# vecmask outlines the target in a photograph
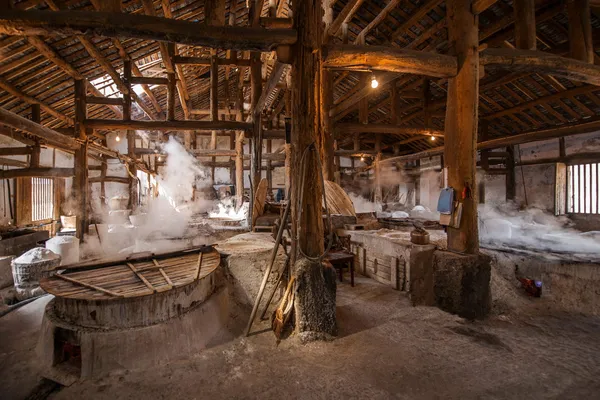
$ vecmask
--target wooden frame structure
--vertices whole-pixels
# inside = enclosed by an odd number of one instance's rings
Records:
[[[600,37],[594,28],[599,22],[600,10],[588,0],[545,0],[433,0],[409,2],[394,0],[305,0],[291,10],[287,0],[180,0],[88,1],[79,6],[60,9],[53,0],[0,1],[0,50],[5,58],[0,63],[0,123],[16,130],[21,139],[76,152],[75,186],[83,193],[87,184],[87,157],[117,157],[135,168],[156,172],[158,151],[130,145],[126,156],[106,149],[105,134],[124,129],[135,142],[135,130],[146,130],[181,136],[186,147],[198,157],[211,157],[210,167],[230,167],[238,201],[243,197],[244,158],[249,158],[252,182],[258,184],[264,160],[269,178],[272,169],[284,160],[291,181],[301,178],[290,166],[297,165],[305,148],[314,142],[319,150],[326,179],[339,178],[339,158],[373,155],[377,198],[381,198],[380,169],[387,162],[403,163],[442,154],[450,185],[459,193],[467,193],[461,228],[448,230],[449,249],[470,254],[478,252],[476,170],[476,151],[506,146],[506,173],[514,172],[513,144],[600,130],[600,60],[593,47]],[[304,208],[301,221],[294,221],[295,229],[305,232],[299,244],[309,255],[322,250],[320,211]],[[321,204],[315,160],[311,157],[307,180],[311,190],[302,204]],[[284,137],[283,117],[292,119],[292,141],[280,152],[272,152],[273,139]],[[41,110],[38,124],[24,118],[32,104]],[[210,134],[210,148],[197,150],[196,137]],[[217,148],[218,136],[230,137],[228,149]],[[250,139],[250,156],[244,156],[244,139]],[[33,164],[23,174],[40,173]],[[294,192],[292,201],[306,195]],[[369,81],[378,81],[378,88],[372,88]],[[83,211],[81,232],[87,219]],[[266,139],[267,153],[261,150]],[[82,211],[86,200],[79,199]]]

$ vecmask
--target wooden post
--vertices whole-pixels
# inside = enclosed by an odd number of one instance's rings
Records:
[[[210,77],[210,105],[211,121],[218,121],[218,85],[219,73],[217,61],[216,51],[213,51],[214,54],[211,56]],[[211,134],[210,149],[215,151],[217,147],[217,131],[212,130]],[[215,183],[215,170],[214,163],[216,159],[215,157],[212,157],[213,165],[211,168],[211,179],[213,186]]]
[[[123,121],[131,121],[131,107],[132,103],[131,90],[131,85],[130,81],[131,77],[131,60],[127,59],[124,60],[124,64],[122,80],[123,84],[127,90],[122,93],[123,99]]]
[[[138,185],[137,172],[137,168],[135,163],[130,163],[128,167],[131,175],[129,177],[129,210],[135,211],[139,202]],[[136,160],[135,147],[136,149],[136,133],[132,130],[127,130],[128,152],[128,156]]]
[[[320,256],[324,250],[324,232],[322,214],[322,189],[317,157],[320,157],[318,149],[306,151],[312,143],[320,144],[323,134],[319,121],[322,121],[321,111],[322,46],[324,33],[323,14],[323,0],[305,0],[292,2],[294,25],[298,33],[298,40],[293,49],[294,53],[292,68],[292,149],[293,159],[291,208],[292,234],[296,239],[292,241],[292,254],[296,255],[293,271],[296,278],[295,317],[297,333],[310,332],[314,334],[336,334],[335,305],[335,271],[330,267],[325,267],[319,262],[314,262],[302,259],[300,251],[310,257]],[[305,153],[306,171],[302,170],[299,162]]]
[[[535,0],[513,0],[515,27],[515,37],[516,47],[520,49],[531,50],[536,50],[536,31],[535,8]]]
[[[477,212],[476,169],[476,151],[478,108],[479,73],[478,34],[478,17],[471,12],[471,0],[447,0],[447,18],[450,48],[459,60],[458,76],[449,79],[445,128],[444,158],[448,173],[448,184],[455,190],[456,196],[462,204],[462,217],[459,228],[447,227],[448,250],[476,255],[479,249]],[[466,196],[463,200],[463,192]]]
[[[272,175],[272,162],[270,158],[266,160],[266,176],[268,184],[268,193],[272,193],[273,188]],[[268,154],[272,153],[272,141],[271,139],[267,139],[266,144],[266,153]]]
[[[35,168],[40,167],[40,159],[41,151],[39,139],[35,138],[35,144],[33,147],[30,160],[30,167]],[[36,123],[41,124],[41,108],[39,104],[31,104],[31,120]]]
[[[85,121],[87,117],[86,102],[86,82],[83,80],[75,80],[75,96],[74,100],[75,106],[75,130],[76,136],[84,143],[75,151],[74,158],[75,176],[73,180],[72,191],[72,196],[74,201],[77,219],[76,234],[79,239],[83,240],[89,226],[88,219],[88,178],[87,139]]]
[[[176,77],[174,72],[168,72],[167,75],[168,79],[167,92],[167,121],[175,121],[175,105],[176,83]]]
[[[516,196],[516,184],[515,167],[514,146],[508,146],[506,149],[508,156],[506,162],[507,171],[506,180],[506,201],[514,201]]]
[[[252,137],[250,142],[251,148],[250,152],[251,158],[251,175],[252,195],[250,201],[250,210],[252,210],[253,204],[253,197],[261,180],[262,154],[262,118],[260,113],[255,113],[255,109],[262,93],[262,64],[259,52],[251,52],[250,59],[251,68],[250,72],[251,84],[251,113],[253,125]],[[251,211],[249,214],[249,221],[251,221]]]
[[[324,179],[327,180],[333,181],[335,177],[334,172],[334,133],[331,118],[329,115],[329,111],[333,102],[333,74],[329,71],[325,69],[322,69],[322,75],[321,79],[322,83],[321,88],[322,94],[321,111],[323,135],[323,140],[321,144],[321,153]]]
[[[381,150],[381,134],[376,134],[376,139],[375,148],[376,152],[375,167],[375,184],[374,203],[381,204],[383,200],[382,196],[381,177],[381,159],[382,155]]]
[[[340,156],[335,156],[334,180],[338,185],[341,184],[341,177]],[[339,148],[337,139],[334,142],[334,153]]]
[[[568,0],[567,4],[569,28],[569,40],[571,57],[588,63],[594,63],[594,49],[592,37],[591,15],[590,8],[590,0]]]

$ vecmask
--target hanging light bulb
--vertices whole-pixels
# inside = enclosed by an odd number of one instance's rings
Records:
[[[436,139],[436,137],[432,135],[431,138],[430,136],[431,141],[435,141]]]
[[[379,83],[375,76],[376,75],[372,75],[371,83],[371,87],[374,89],[378,87],[379,85]]]
[[[120,142],[121,139],[119,134],[117,132],[117,135],[115,139],[117,142]]]
[[[158,160],[156,161],[161,162],[162,162],[162,156],[158,156]]]
[[[366,161],[365,160],[364,156],[361,156],[360,161],[362,162]]]

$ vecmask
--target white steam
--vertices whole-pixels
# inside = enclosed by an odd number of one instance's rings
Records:
[[[572,224],[567,217],[557,217],[536,208],[532,208],[525,210],[518,210],[514,204],[509,203],[501,206],[489,205],[479,205],[479,233],[481,242],[488,247],[522,248],[530,250],[545,251],[557,253],[571,253],[600,254],[600,232],[590,232],[582,233],[572,228]]]

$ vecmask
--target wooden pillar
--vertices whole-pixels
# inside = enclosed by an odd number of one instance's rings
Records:
[[[341,160],[340,161],[340,156],[335,156],[334,180],[338,185],[341,184],[341,168],[340,164]],[[338,150],[338,141],[334,139],[334,155],[336,150]]]
[[[271,159],[267,159],[266,162],[266,176],[268,184],[268,193],[272,193],[273,188],[272,175],[272,163]],[[266,144],[266,153],[271,155],[272,151],[272,141],[271,139],[267,139]]]
[[[251,113],[253,125],[252,136],[250,143],[250,165],[251,171],[250,173],[252,189],[252,195],[250,199],[250,210],[253,210],[253,197],[261,180],[262,154],[262,118],[260,113],[255,112],[256,106],[262,93],[262,64],[259,52],[252,52],[250,57],[251,99]],[[249,222],[252,220],[251,211],[248,217]]]
[[[40,166],[40,160],[41,150],[40,143],[38,138],[36,138],[34,147],[33,145],[30,161],[30,167],[35,168]],[[41,109],[40,104],[31,104],[31,120],[36,123],[41,124]]]
[[[374,202],[377,204],[381,204],[383,199],[382,197],[381,176],[381,156],[382,158],[381,149],[381,134],[376,134],[376,138],[375,149],[376,150],[375,167],[374,172],[375,170],[375,185]]]
[[[98,5],[100,6],[99,11],[120,13],[122,11],[121,8],[121,0],[100,0],[102,1],[98,1]]]
[[[303,154],[309,145],[320,142],[322,133],[319,122],[321,111],[321,79],[322,75],[321,46],[323,33],[321,0],[307,0],[293,3],[293,13],[295,26],[298,31],[298,41],[294,47],[294,57],[292,67],[291,107],[292,123],[291,141],[292,145],[291,175],[292,193],[292,229],[296,234],[297,242],[293,244],[293,252],[299,259],[298,246],[307,256],[316,256],[322,253],[324,246],[324,233],[321,209],[322,199],[322,191],[316,158],[320,155],[314,151],[309,151],[305,158],[306,171],[302,171],[300,165]],[[300,213],[296,206],[302,201],[302,210],[301,219],[294,218]],[[302,179],[304,179],[304,191],[301,192]]]
[[[594,63],[594,49],[592,37],[591,15],[590,8],[590,0],[567,0],[567,4],[569,32],[570,54],[572,58],[589,63]]]
[[[297,333],[310,332],[317,334],[335,334],[336,329],[335,308],[335,287],[336,275],[334,269],[305,259],[302,254],[312,257],[320,256],[324,250],[324,231],[322,215],[322,188],[318,164],[319,148],[306,151],[312,143],[321,143],[323,133],[321,125],[322,79],[322,56],[321,51],[324,33],[323,14],[323,0],[306,0],[292,2],[294,25],[298,33],[298,40],[293,48],[294,54],[292,68],[292,142],[293,166],[292,177],[291,216],[293,236],[292,254],[296,255],[293,271],[297,281],[295,301],[294,300],[296,328]],[[305,153],[306,170],[302,170],[299,162]]]
[[[13,0],[0,0],[0,10],[5,10],[14,8],[13,7]]]
[[[75,135],[84,143],[75,151],[74,158],[74,162],[75,174],[72,187],[72,197],[74,201],[77,219],[76,234],[79,239],[83,240],[89,226],[87,204],[88,206],[88,171],[87,148],[87,139],[85,121],[87,117],[86,102],[86,82],[83,80],[75,80],[75,96],[74,100],[75,106]]]
[[[135,211],[139,202],[138,184],[137,173],[137,168],[135,162],[128,165],[130,175],[129,178],[129,209]],[[128,156],[134,159],[136,158],[135,152],[136,144],[136,134],[134,130],[128,130],[127,133]]]
[[[448,183],[455,191],[457,199],[462,203],[462,217],[459,228],[447,227],[448,250],[476,255],[479,251],[476,188],[476,151],[478,108],[479,73],[478,34],[478,17],[471,12],[471,0],[447,0],[447,17],[450,47],[452,53],[458,57],[458,76],[449,79],[445,128],[444,158],[448,176]]]
[[[321,88],[322,94],[321,111],[323,135],[323,140],[321,143],[321,153],[324,179],[327,180],[333,181],[335,177],[334,172],[334,133],[331,118],[329,115],[329,111],[333,103],[333,74],[328,70],[322,68],[322,75],[321,79],[322,83]]]
[[[211,56],[210,77],[210,105],[211,121],[218,121],[218,86],[219,74],[216,51],[212,51],[215,53]],[[216,150],[217,146],[217,131],[211,131],[210,150]],[[216,157],[212,157],[211,178],[212,184],[215,185],[215,165]]]
[[[175,121],[175,103],[176,85],[176,77],[174,72],[168,72],[167,75],[168,80],[167,91],[167,121]]]
[[[107,163],[106,156],[102,155],[101,168],[100,177],[101,175],[100,190],[101,206],[103,213],[107,209],[106,192],[105,179],[107,175]],[[102,141],[103,146],[108,147],[106,137]]]
[[[508,146],[506,149],[508,155],[506,163],[507,170],[506,181],[506,201],[514,201],[516,196],[516,184],[515,167],[514,146]]]
[[[535,0],[513,0],[515,27],[515,43],[517,48],[528,50],[536,50],[536,30],[535,7]]]

